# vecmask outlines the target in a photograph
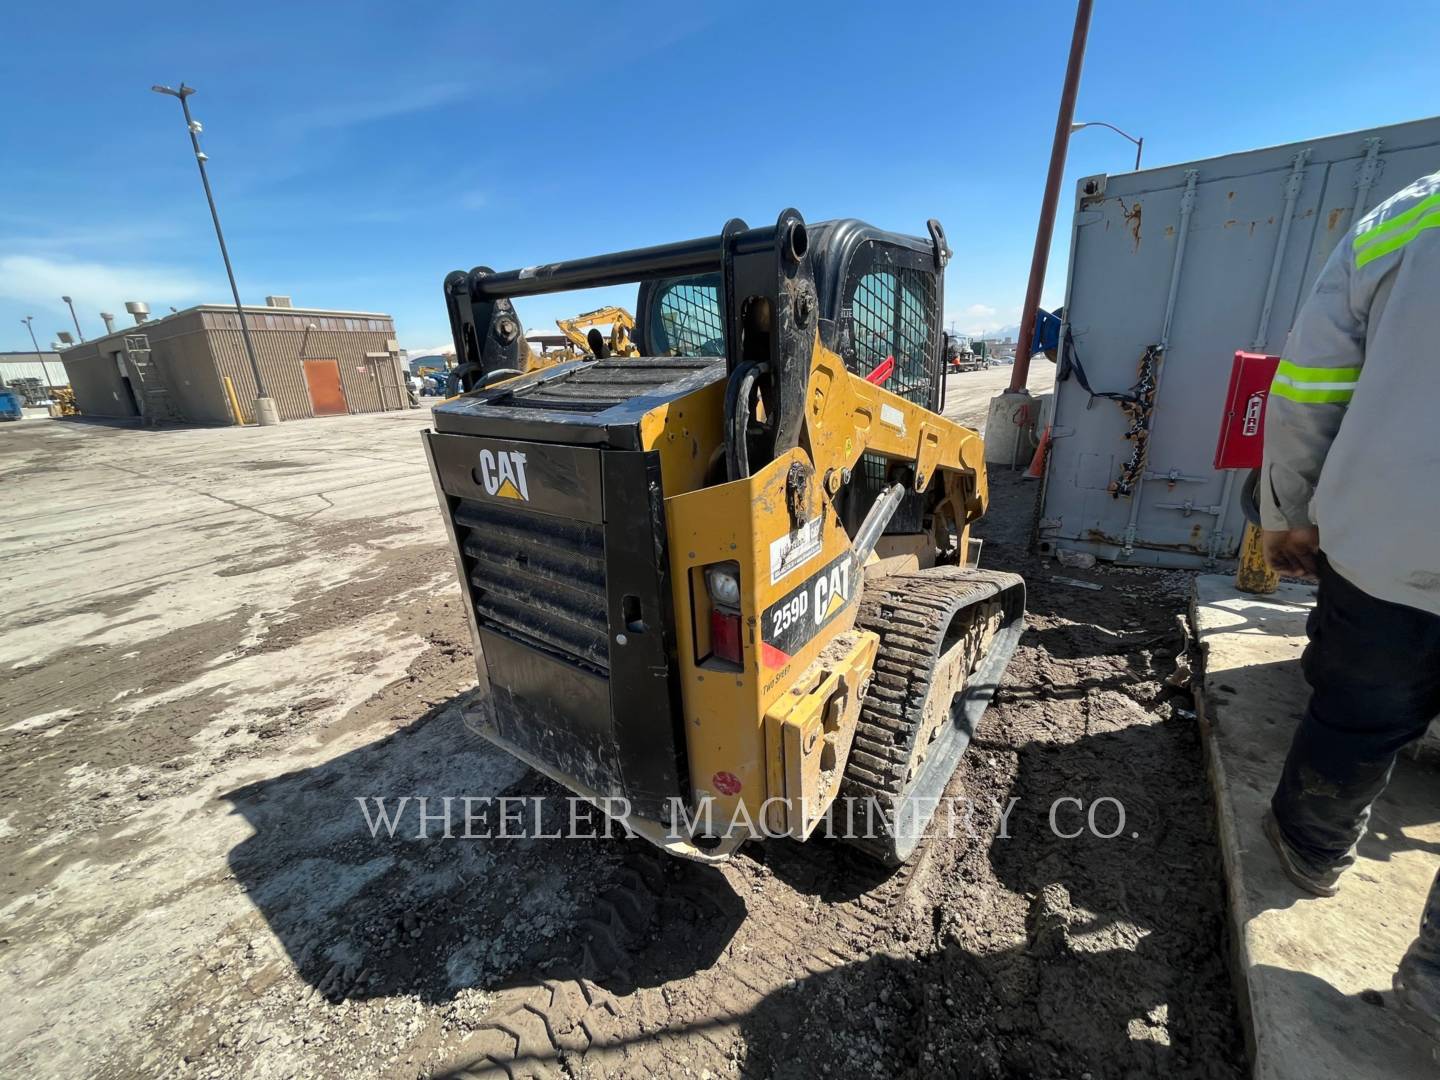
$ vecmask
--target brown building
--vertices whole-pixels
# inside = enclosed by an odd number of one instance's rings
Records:
[[[206,424],[235,424],[237,407],[245,423],[253,422],[256,387],[234,306],[201,305],[151,320],[144,304],[130,303],[137,324],[63,350],[61,357],[81,415]],[[293,308],[285,297],[268,297],[266,306],[244,308],[260,371],[282,420],[407,408],[407,393],[391,316],[377,313]]]

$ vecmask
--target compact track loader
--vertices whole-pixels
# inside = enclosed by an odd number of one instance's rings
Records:
[[[943,417],[941,308],[947,245],[936,221],[925,239],[885,232],[851,219],[809,225],[789,209],[771,226],[753,229],[734,219],[715,237],[499,273],[484,267],[448,275],[444,290],[457,353],[461,395],[437,407],[425,445],[454,550],[474,639],[480,687],[466,719],[489,739],[674,854],[718,861],[751,836],[807,837],[821,825],[893,865],[911,857],[1022,632],[1025,587],[1017,576],[968,568],[969,525],[984,512],[987,494],[981,437]],[[528,295],[637,282],[637,358],[580,360],[522,374],[524,338],[512,301]]]

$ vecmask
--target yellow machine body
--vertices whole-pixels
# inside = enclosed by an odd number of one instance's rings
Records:
[[[647,416],[642,426],[648,448],[660,451],[669,494],[665,499],[691,788],[698,806],[706,803],[717,831],[729,834],[721,853],[745,838],[744,823],[804,839],[834,797],[876,651],[876,634],[854,630],[855,605],[863,579],[847,561],[852,542],[826,490],[826,476],[838,478],[867,451],[914,464],[918,489],[941,484],[944,494],[938,518],[951,522],[960,551],[965,550],[970,522],[983,514],[987,496],[983,443],[978,434],[858,377],[816,339],[810,372],[805,446],[795,448],[746,479],[702,487],[706,466],[720,445],[719,385],[712,385]],[[740,670],[711,656],[708,627],[711,604],[701,574],[705,566],[730,560],[739,564],[745,663]],[[819,534],[816,552],[777,576],[776,553],[792,541],[786,480],[795,464],[808,467]],[[792,655],[766,647],[761,619],[798,586],[809,585],[803,616],[816,624],[815,633]]]

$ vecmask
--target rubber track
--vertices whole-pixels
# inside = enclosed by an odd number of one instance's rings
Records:
[[[950,567],[937,567],[866,583],[855,624],[880,635],[880,642],[872,683],[864,699],[840,794],[855,799],[858,807],[873,799],[887,834],[892,832],[896,807],[938,758],[928,758],[909,786],[904,783],[944,638],[959,612],[971,604],[1004,597],[1023,584],[1015,575]],[[901,861],[891,837],[849,837],[846,842],[891,865]]]

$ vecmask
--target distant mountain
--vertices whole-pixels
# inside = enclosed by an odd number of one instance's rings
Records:
[[[1007,338],[1013,341],[1019,337],[1019,324],[1005,326],[995,330],[988,330],[982,333],[978,331],[967,330],[962,321],[956,320],[956,332],[965,337],[973,339],[987,339],[1003,341]]]

